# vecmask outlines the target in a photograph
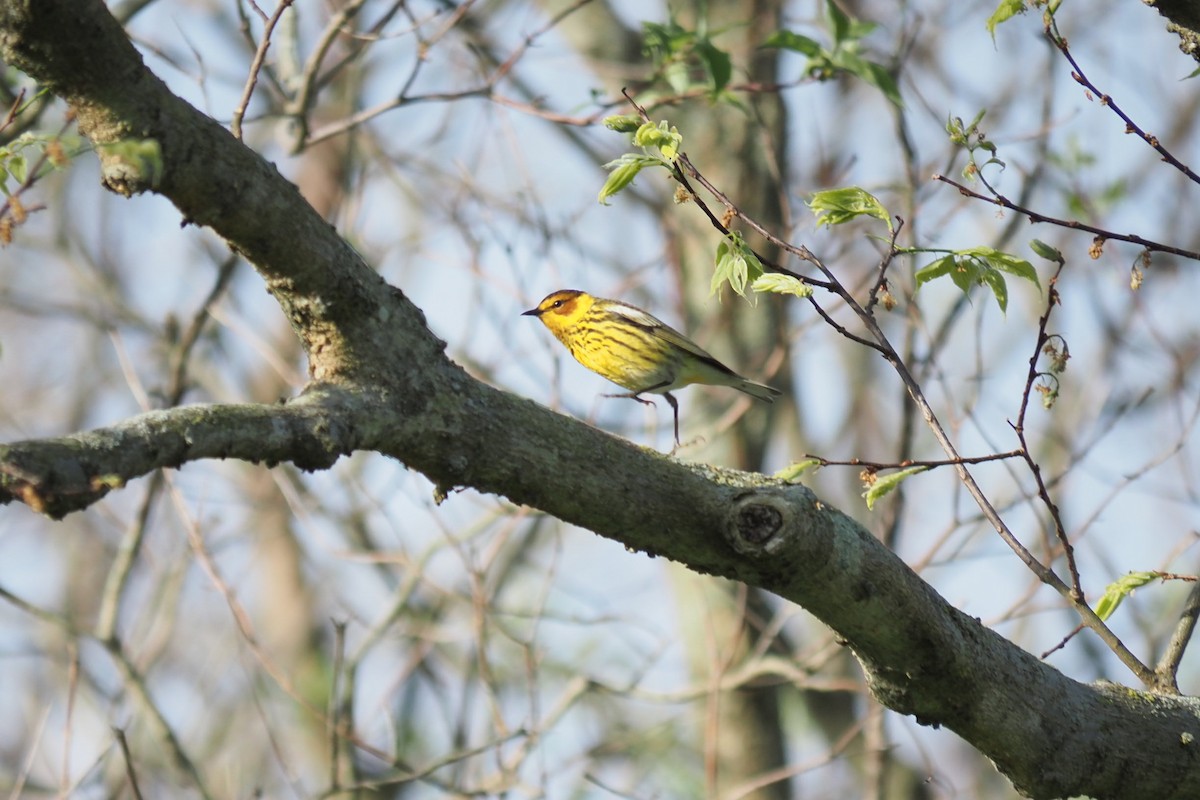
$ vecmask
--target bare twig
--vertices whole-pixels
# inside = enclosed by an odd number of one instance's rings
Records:
[[[1191,640],[1200,614],[1200,583],[1195,583],[1187,599],[1173,635],[1156,668],[1156,673],[1163,687],[1178,693],[1177,672],[1187,647]]]
[[[340,767],[340,758],[342,738],[339,734],[339,730],[347,720],[342,717],[341,687],[343,672],[345,668],[345,637],[347,625],[345,621],[334,621],[334,656],[331,674],[331,684],[328,703],[326,729],[329,740],[330,758],[330,792],[334,794],[341,784]]]
[[[1072,55],[1067,41],[1059,32],[1053,16],[1048,16],[1045,32],[1047,36],[1068,61],[1073,69],[1071,76],[1075,81],[1085,87],[1091,95],[1097,97],[1102,105],[1111,109],[1126,125],[1125,133],[1134,133],[1161,155],[1163,161],[1174,167],[1194,183],[1200,184],[1200,176],[1180,161],[1168,150],[1163,146],[1157,137],[1145,131],[1115,103],[1111,96],[1100,91],[1096,85],[1087,77],[1082,68]]]
[[[1054,646],[1042,653],[1039,657],[1044,660],[1057,651],[1065,647],[1067,643],[1085,628],[1084,623],[1080,623],[1069,633]]]
[[[1019,449],[989,455],[938,460],[917,460],[905,459],[898,462],[873,462],[855,458],[846,460],[834,460],[815,455],[807,454],[803,458],[817,460],[821,466],[855,466],[878,471],[892,469],[900,469],[912,467],[926,467],[930,468],[963,464],[976,464],[1022,457],[1025,452]]]
[[[1200,252],[1188,250],[1148,239],[1132,234],[1122,234],[1074,220],[1069,220],[1047,216],[1016,203],[996,191],[979,176],[992,195],[982,194],[944,175],[935,174],[932,179],[953,186],[964,196],[984,201],[1013,211],[1025,216],[1033,223],[1045,223],[1072,230],[1077,230],[1091,233],[1106,240],[1122,241],[1138,245],[1152,251],[1167,253],[1194,260],[1200,260]]]
[[[893,227],[888,249],[881,260],[878,269],[878,274],[875,282],[868,294],[868,301],[865,306],[865,311],[869,314],[873,313],[874,308],[880,300],[881,295],[888,285],[887,272],[898,251],[896,244],[899,236],[905,224],[903,218],[897,217],[897,224]]]
[[[1021,447],[1021,453],[1036,483],[1039,497],[1049,512],[1056,536],[1063,550],[1072,581],[1072,599],[1082,603],[1085,598],[1074,554],[1074,548],[1066,532],[1058,506],[1051,498],[1040,467],[1030,451],[1026,437],[1025,420],[1036,380],[1043,374],[1037,366],[1049,337],[1047,331],[1049,320],[1054,308],[1060,301],[1056,285],[1065,263],[1061,261],[1049,282],[1046,308],[1039,321],[1035,347],[1029,361],[1029,367],[1020,405],[1017,421],[1013,427]]]
[[[114,726],[112,729],[116,739],[123,758],[126,774],[133,797],[137,800],[142,800],[142,794],[138,782],[133,760],[128,744],[124,730]]]
[[[19,800],[23,795],[24,789],[37,758],[37,753],[42,740],[42,735],[52,710],[48,705],[43,711],[36,726],[31,732],[27,741],[28,752],[15,776],[8,800]]]
[[[133,662],[126,650],[116,642],[104,642],[106,648],[121,675],[123,687],[138,705],[150,731],[168,749],[176,766],[189,777],[199,795],[206,800],[213,798],[196,764],[190,757],[151,695],[144,676]],[[123,734],[118,733],[119,740]]]
[[[421,95],[408,94],[426,57],[431,42],[422,42],[418,50],[417,60],[396,96],[344,119],[313,132],[301,145],[306,147],[353,129],[382,114],[400,107],[422,102],[446,102],[472,97],[495,99],[496,87],[513,69],[518,62],[536,42],[565,18],[592,0],[578,0],[550,17],[543,26],[526,35],[523,41],[487,75],[482,84],[468,89],[452,92],[434,92]],[[295,106],[297,114],[302,114],[311,103],[316,62],[311,58],[305,73],[307,77],[304,90]],[[438,40],[465,18],[473,3],[467,2],[459,5],[452,16],[433,39]],[[501,104],[522,109],[531,107],[505,99]],[[597,115],[587,118],[587,124],[593,123]]]
[[[242,122],[251,99],[271,41],[271,36],[276,25],[283,14],[292,4],[294,0],[279,0],[277,7],[270,17],[265,22],[263,33],[250,68],[240,101],[233,113],[230,128],[232,133],[237,140],[242,140]]]
[[[171,353],[171,364],[165,400],[167,406],[175,406],[182,402],[187,390],[187,374],[190,357],[206,326],[211,317],[211,309],[224,294],[232,278],[239,259],[236,255],[230,254],[223,260],[218,269],[216,278],[209,292],[193,315],[191,320],[180,336]]]
[[[307,59],[301,74],[300,90],[289,105],[290,112],[299,123],[297,143],[295,149],[300,149],[308,132],[307,116],[313,102],[318,84],[317,74],[329,50],[346,25],[359,13],[366,0],[354,0],[340,7],[337,13],[329,21]],[[424,47],[419,47],[417,51],[422,52]]]
[[[64,727],[63,747],[60,784],[62,794],[65,798],[69,794],[70,780],[70,758],[74,726],[74,716],[79,685],[80,657],[78,640],[72,639],[67,642],[68,658],[67,695],[66,717]]]
[[[162,471],[157,469],[152,475],[134,521],[122,539],[104,585],[94,633],[101,641],[115,641],[120,601],[143,542],[152,508],[163,486]],[[210,309],[225,291],[238,261],[237,257],[231,255],[222,263],[213,286],[172,350],[165,402],[167,406],[175,406],[182,402],[187,386],[187,367],[192,351],[210,317]]]

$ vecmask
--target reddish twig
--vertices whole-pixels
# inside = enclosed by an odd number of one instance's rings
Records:
[[[1180,161],[1168,150],[1163,146],[1157,137],[1145,131],[1133,121],[1131,117],[1122,110],[1108,94],[1101,92],[1088,77],[1070,52],[1066,39],[1060,35],[1053,17],[1049,17],[1045,30],[1048,38],[1069,62],[1073,70],[1071,76],[1075,81],[1086,88],[1091,95],[1097,97],[1102,105],[1108,107],[1124,122],[1126,133],[1136,134],[1159,154],[1163,161],[1174,167],[1195,183],[1200,184],[1200,176]]]
[[[1049,282],[1046,309],[1039,319],[1038,331],[1034,351],[1029,360],[1029,368],[1016,423],[1012,425],[1020,446],[1020,452],[1036,482],[1038,495],[1050,514],[1056,537],[1062,547],[1071,577],[1071,597],[1079,603],[1086,602],[1074,554],[1074,550],[1064,526],[1059,508],[1051,497],[1039,465],[1030,452],[1025,434],[1025,420],[1036,381],[1043,374],[1038,368],[1038,362],[1050,337],[1047,333],[1048,323],[1054,307],[1061,302],[1056,285],[1065,263],[1061,261]]]
[[[1200,252],[1187,250],[1151,240],[1132,234],[1121,234],[1074,220],[1067,220],[1053,217],[1031,210],[1012,201],[998,192],[979,175],[981,181],[991,194],[982,194],[952,179],[940,174],[934,174],[932,179],[955,187],[962,195],[994,204],[1018,213],[1026,217],[1033,223],[1045,223],[1068,229],[1088,232],[1106,240],[1122,241],[1138,245],[1152,251],[1167,253],[1194,260],[1200,260]]]
[[[902,218],[896,216],[897,224],[893,227],[889,244],[889,248],[880,262],[878,270],[878,275],[874,284],[868,294],[868,301],[864,309],[869,313],[873,313],[874,306],[879,302],[881,294],[887,287],[887,272],[898,251],[896,245],[898,237],[905,223]]]

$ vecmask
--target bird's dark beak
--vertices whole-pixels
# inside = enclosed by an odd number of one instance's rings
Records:
[[[540,308],[535,308],[522,312],[522,316],[540,316],[542,312]]]

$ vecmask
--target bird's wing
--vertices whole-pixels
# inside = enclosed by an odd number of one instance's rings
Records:
[[[735,373],[681,333],[647,312],[637,307],[613,301],[611,310],[631,323],[640,327],[681,350],[694,356],[720,371],[731,375]]]

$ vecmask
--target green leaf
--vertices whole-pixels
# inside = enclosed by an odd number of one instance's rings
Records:
[[[967,296],[974,286],[982,284],[991,290],[1002,312],[1006,312],[1009,295],[1005,275],[1012,275],[1031,282],[1040,287],[1036,271],[1029,262],[1007,253],[988,247],[975,247],[953,252],[925,266],[916,273],[917,288],[937,278],[948,275],[956,286]]]
[[[22,184],[26,181],[28,165],[26,159],[23,155],[11,155],[4,164],[5,168],[12,176],[17,184]]]
[[[966,144],[965,126],[961,117],[953,116],[948,116],[945,128],[950,137],[952,143],[960,146]]]
[[[819,468],[821,464],[820,459],[808,459],[791,464],[775,473],[773,477],[786,482],[795,482],[807,472]]]
[[[777,31],[768,36],[763,46],[787,49],[802,53],[809,57],[804,69],[804,74],[821,81],[832,79],[839,71],[851,74],[880,90],[888,99],[899,107],[903,107],[896,80],[883,65],[864,58],[859,52],[859,41],[878,27],[876,23],[856,20],[848,16],[831,0],[827,0],[827,9],[834,42],[832,52],[813,39],[787,30]]]
[[[765,273],[755,280],[751,286],[753,291],[761,293],[765,292],[794,295],[800,297],[810,297],[813,293],[812,287],[792,276],[779,273]]]
[[[739,296],[746,297],[745,291],[747,283],[754,284],[763,274],[764,270],[759,260],[737,232],[733,232],[724,238],[717,248],[714,273],[710,286],[710,296],[717,294],[726,281]]]
[[[808,37],[786,30],[780,30],[771,34],[764,43],[762,47],[771,48],[781,48],[801,53],[811,58],[817,56],[823,49],[819,42]]]
[[[627,114],[625,115],[612,115],[604,118],[603,125],[610,130],[623,133],[632,133],[636,132],[643,122],[640,116],[635,114]]]
[[[669,126],[667,121],[663,120],[657,124],[649,122],[642,124],[635,133],[633,139],[634,144],[643,147],[657,147],[666,159],[673,161],[678,154],[682,141],[682,136],[674,126]]]
[[[903,109],[904,105],[894,78],[890,72],[882,65],[872,61],[866,62],[867,70],[867,75],[863,76],[867,83],[880,90],[889,101],[898,108]]]
[[[868,510],[872,510],[875,503],[881,498],[895,490],[903,481],[912,476],[928,470],[926,466],[918,466],[897,471],[876,479],[863,495],[865,499]]]
[[[953,258],[953,267],[949,273],[952,281],[965,295],[969,295],[970,289],[976,285],[982,282],[981,265],[973,259],[967,258],[960,258],[956,254]]]
[[[869,72],[868,61],[852,49],[844,48],[839,48],[832,54],[831,63],[834,68],[852,75],[865,81],[869,81]]]
[[[957,252],[963,255],[971,256],[982,260],[990,267],[1000,271],[1031,282],[1040,289],[1040,282],[1036,271],[1032,264],[1011,254],[988,247],[975,247]]]
[[[731,262],[732,258],[728,241],[723,239],[719,244],[716,251],[715,268],[710,284],[710,297],[718,294],[721,288],[728,279],[733,267]]]
[[[657,77],[663,78],[676,96],[696,90],[699,83],[696,77],[699,70],[703,70],[708,96],[713,100],[730,100],[722,95],[733,75],[733,65],[729,53],[715,45],[707,33],[707,27],[702,19],[695,31],[681,26],[672,18],[667,24],[643,22],[643,49],[653,60]]]
[[[859,216],[866,215],[882,220],[888,227],[889,232],[893,230],[891,215],[873,195],[858,187],[844,187],[815,193],[807,204],[817,217],[820,224],[828,226],[841,224]]]
[[[598,195],[598,200],[601,204],[608,205],[607,200],[628,186],[642,169],[648,166],[658,166],[663,164],[662,160],[649,156],[630,153],[626,153],[619,158],[606,164],[605,168],[610,170],[610,174]]]
[[[666,65],[663,72],[663,76],[673,91],[677,94],[685,94],[691,85],[691,72],[687,63],[681,60],[671,62]]]
[[[702,39],[696,43],[695,53],[704,67],[709,83],[710,94],[714,96],[720,93],[728,84],[732,76],[732,62],[729,54],[713,45],[709,39]]]
[[[727,279],[731,287],[740,296],[745,297],[745,288],[749,275],[749,263],[745,257],[739,253],[730,252],[727,264]]]
[[[848,39],[851,29],[851,23],[850,19],[840,8],[834,0],[826,0],[826,9],[830,22],[831,29],[835,45],[839,44]]]
[[[956,266],[956,258],[952,255],[946,255],[918,270],[915,276],[918,290],[923,285],[937,278],[947,276]]]
[[[661,67],[668,61],[685,53],[694,38],[693,34],[672,21],[664,24],[649,22],[643,22],[643,51],[652,58],[656,66]]]
[[[957,146],[966,148],[973,158],[975,149],[982,149],[994,156],[998,149],[995,144],[986,138],[985,132],[981,131],[979,126],[986,113],[986,108],[979,111],[969,125],[963,123],[961,117],[948,117],[946,129],[950,137],[951,142]],[[998,163],[1003,167],[1005,163],[997,159],[989,159],[988,163]],[[968,164],[968,172],[972,164]]]
[[[989,267],[982,270],[981,278],[984,284],[988,286],[992,291],[1002,312],[1006,314],[1008,298],[1008,294],[1007,283],[1003,274],[999,271]]]
[[[1148,583],[1158,577],[1158,572],[1131,572],[1114,582],[1109,584],[1100,600],[1096,603],[1095,612],[1101,620],[1107,620],[1117,609],[1125,597],[1131,594],[1136,589]]]
[[[1059,250],[1035,238],[1030,241],[1030,247],[1038,256],[1044,259],[1061,265],[1065,263],[1064,258]]]
[[[980,266],[977,262],[969,258],[960,258],[957,253],[951,253],[942,257],[920,269],[915,275],[918,289],[925,284],[941,277],[949,276],[954,284],[965,294],[969,294],[970,289],[981,281]]]
[[[995,44],[995,30],[998,25],[1005,22],[1013,17],[1026,11],[1026,5],[1024,0],[1001,0],[993,13],[988,19],[986,24],[988,32],[992,37]]]
[[[846,38],[849,42],[861,39],[867,36],[880,26],[876,23],[871,21],[852,19]]]

